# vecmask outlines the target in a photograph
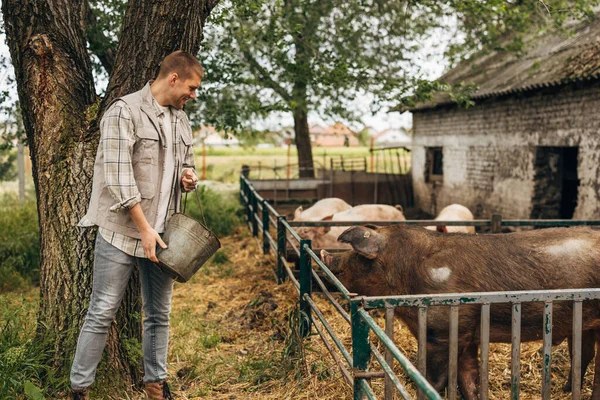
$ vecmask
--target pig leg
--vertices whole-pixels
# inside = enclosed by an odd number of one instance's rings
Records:
[[[446,341],[445,346],[442,343],[438,342],[435,344],[427,344],[427,378],[430,383],[437,392],[443,395],[443,394],[448,382],[448,344]]]
[[[477,400],[478,398],[477,387],[479,370],[477,354],[478,356],[478,345],[475,343],[470,343],[465,349],[463,353],[459,355],[458,366],[458,381],[460,390],[463,396],[467,400]]]
[[[582,331],[582,347],[581,352],[582,356],[581,363],[581,383],[583,388],[583,383],[586,371],[591,361],[594,357],[595,351],[595,335],[593,330]],[[572,364],[571,367],[567,382],[563,389],[565,393],[566,392],[570,392],[572,389]],[[572,363],[572,339],[570,336],[568,339],[568,346],[569,354]]]
[[[593,400],[600,400],[600,330],[596,328],[595,332],[596,350],[595,358],[595,362],[593,390],[591,398]]]

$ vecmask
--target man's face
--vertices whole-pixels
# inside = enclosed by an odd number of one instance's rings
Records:
[[[186,79],[182,79],[177,76],[171,79],[171,106],[181,110],[186,102],[186,101],[197,98],[196,91],[200,87],[201,79],[198,74],[193,73]]]

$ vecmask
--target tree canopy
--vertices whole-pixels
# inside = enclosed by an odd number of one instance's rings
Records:
[[[206,86],[201,96],[201,119],[223,128],[240,132],[253,129],[257,121],[277,112],[293,112],[299,105],[325,119],[357,120],[360,115],[348,106],[351,101],[368,94],[374,111],[398,102],[408,94],[424,95],[436,90],[455,90],[457,101],[464,101],[470,88],[454,88],[431,82],[423,76],[420,60],[433,53],[444,53],[452,65],[481,48],[521,52],[524,35],[540,29],[560,28],[567,18],[592,18],[598,1],[576,0],[521,1],[491,0],[421,0],[417,1],[379,0],[321,0],[242,0],[223,4],[210,18],[204,44],[203,61],[207,69]]]

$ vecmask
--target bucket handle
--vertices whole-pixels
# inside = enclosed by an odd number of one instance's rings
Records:
[[[197,200],[201,213],[202,218],[205,226],[207,226],[207,225],[203,211],[203,210],[199,197],[197,190],[197,185],[196,188],[194,190],[195,196]],[[183,206],[183,214],[185,214],[186,207],[187,203],[187,200],[188,192],[186,192]]]

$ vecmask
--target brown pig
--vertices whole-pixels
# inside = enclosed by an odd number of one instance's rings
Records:
[[[556,228],[506,234],[473,235],[457,233],[443,234],[414,226],[395,225],[381,228],[369,227],[353,227],[343,232],[338,240],[351,245],[353,250],[335,255],[322,251],[322,258],[349,291],[368,296],[536,290],[600,287],[600,232],[587,228]],[[480,305],[464,305],[460,307],[458,349],[458,382],[465,399],[477,399],[478,364],[477,357],[479,343]],[[448,374],[449,318],[448,307],[430,307],[427,320],[427,377],[437,391],[443,391],[447,384]],[[594,341],[600,346],[600,304],[595,300],[583,302],[583,326],[582,373],[594,356]],[[521,341],[533,341],[542,339],[543,303],[524,303],[522,308]],[[491,306],[490,342],[511,342],[511,304],[497,304]],[[572,302],[555,302],[553,306],[553,343],[557,344],[572,335]],[[413,307],[397,307],[397,314],[406,324],[413,335],[417,334],[417,310]],[[592,399],[600,399],[600,356],[597,355]]]

